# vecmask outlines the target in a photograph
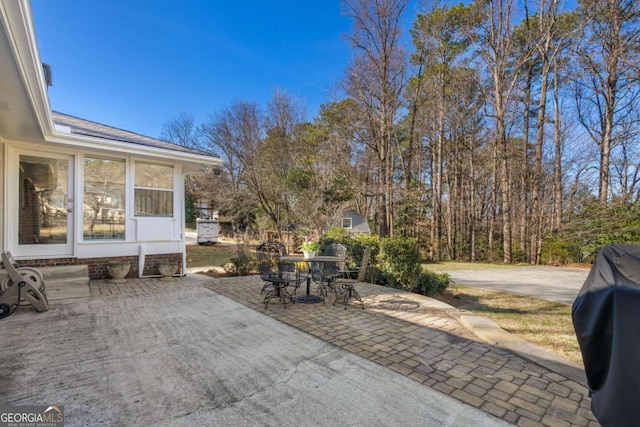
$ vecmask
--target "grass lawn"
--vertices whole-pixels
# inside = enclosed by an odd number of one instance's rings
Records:
[[[224,265],[230,261],[230,259],[236,257],[235,245],[224,244],[226,245],[216,244],[214,245],[187,245],[186,248],[187,267],[207,267],[211,266],[220,267]]]
[[[582,366],[583,362],[576,336],[573,327],[571,315],[571,306],[531,297],[490,290],[454,285],[449,288],[448,294],[440,299],[458,308],[463,308],[493,321],[503,329],[539,347]],[[422,266],[434,272],[491,268],[513,268],[513,265],[464,262],[455,261],[451,262],[426,263]]]
[[[490,290],[455,285],[450,287],[446,295],[441,298],[444,302],[459,308],[463,308],[493,321],[503,329],[519,337],[524,340],[548,351],[582,366],[583,361],[573,327],[571,315],[571,306],[563,304],[525,296]]]

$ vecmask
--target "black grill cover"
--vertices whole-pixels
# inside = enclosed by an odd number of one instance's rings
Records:
[[[599,253],[587,278],[572,307],[573,322],[583,358],[589,387],[592,397],[592,411],[602,426],[640,426],[640,245],[615,244],[604,247]]]

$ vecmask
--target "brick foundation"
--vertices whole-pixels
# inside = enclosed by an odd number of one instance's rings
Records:
[[[109,261],[118,260],[128,261],[132,264],[130,270],[126,277],[131,278],[138,277],[138,256],[125,256],[121,257],[89,258],[80,259],[76,258],[37,259],[29,260],[19,260],[18,264],[22,266],[40,267],[51,266],[76,265],[87,265],[89,272],[89,278],[93,280],[109,278],[109,274],[107,268]],[[183,257],[182,253],[173,253],[171,254],[157,254],[145,256],[145,267],[143,275],[147,276],[159,275],[158,267],[161,262],[170,262],[178,264],[178,273],[181,273],[182,261]]]

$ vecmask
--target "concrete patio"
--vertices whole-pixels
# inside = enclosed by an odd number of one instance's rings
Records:
[[[123,286],[95,280],[89,284],[90,296],[52,301],[51,311],[42,314],[24,307],[0,323],[0,402],[13,405],[64,404],[67,425],[454,425],[598,425],[590,411],[586,386],[570,369],[553,369],[557,365],[534,362],[539,355],[521,355],[482,341],[458,320],[465,315],[429,298],[368,284],[359,284],[367,309],[352,305],[347,310],[329,303],[312,305],[271,303],[265,310],[260,293],[262,283],[257,276],[218,279],[196,274],[172,281],[130,279]]]

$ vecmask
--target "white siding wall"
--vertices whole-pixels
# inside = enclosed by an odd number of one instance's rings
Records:
[[[174,165],[174,214],[173,218],[155,217],[134,217],[133,213],[134,205],[133,199],[134,195],[134,172],[132,166],[138,158],[132,157],[128,159],[129,170],[126,182],[127,205],[126,224],[126,239],[114,241],[83,241],[81,228],[78,236],[77,253],[77,258],[97,258],[101,257],[134,256],[139,254],[142,249],[147,254],[179,253],[184,251],[183,237],[182,233],[184,220],[184,179],[182,175],[182,167],[178,164]],[[78,182],[79,194],[82,194],[83,182]],[[78,222],[83,220],[81,212],[77,217]]]

